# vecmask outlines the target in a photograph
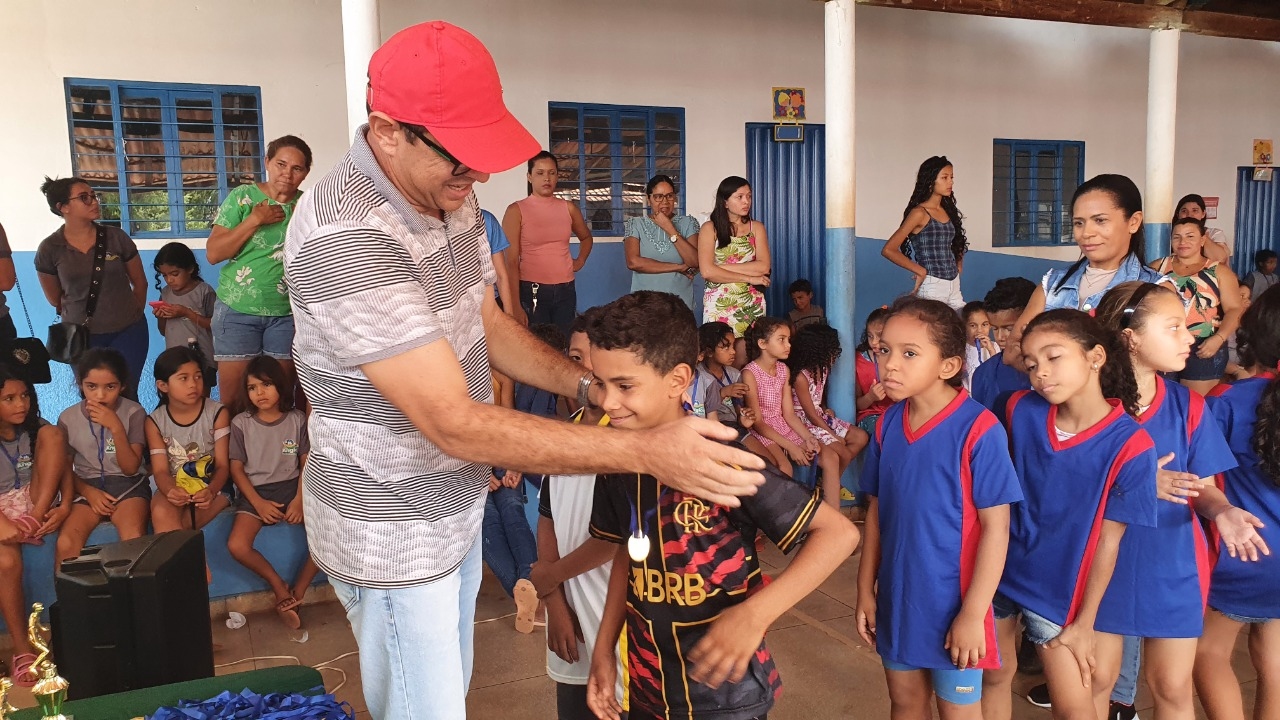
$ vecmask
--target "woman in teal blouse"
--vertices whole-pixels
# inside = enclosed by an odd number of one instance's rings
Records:
[[[627,265],[633,273],[631,291],[650,290],[670,293],[679,296],[692,310],[694,297],[692,279],[697,272],[698,262],[696,245],[699,225],[695,219],[687,215],[676,215],[676,192],[673,181],[667,175],[655,175],[646,185],[645,193],[650,209],[650,215],[631,218],[627,221],[624,248]]]

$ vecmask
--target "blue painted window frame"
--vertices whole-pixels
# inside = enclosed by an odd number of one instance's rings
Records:
[[[993,143],[992,243],[994,247],[1037,247],[1069,245],[1073,243],[1069,205],[1076,188],[1084,182],[1085,146],[1084,141],[1069,141],[1006,139],[996,138]],[[1043,154],[1051,154],[1054,160],[1052,177],[1044,178],[1037,171],[1034,159]],[[1076,157],[1074,176],[1068,177],[1067,160],[1068,150],[1074,150]],[[1017,163],[1019,154],[1027,154],[1034,162],[1020,169]],[[1018,186],[1020,178],[1027,186],[1025,202],[1019,203]],[[1002,148],[1007,154],[1007,162],[1001,162],[1000,152]],[[1021,179],[1018,174],[1019,170],[1025,171]],[[1001,201],[1002,193],[1008,200]]]
[[[191,223],[200,227],[189,228],[185,210],[182,161],[176,103],[185,100],[211,101],[211,119],[209,123],[193,122],[189,124],[212,125],[214,154],[187,157],[213,158],[215,165],[217,204],[224,200],[230,190],[242,183],[232,178],[265,180],[265,141],[263,130],[261,88],[256,86],[142,82],[86,78],[65,78],[64,82],[70,150],[73,174],[82,175],[80,157],[85,154],[77,148],[75,105],[72,94],[73,88],[89,88],[107,91],[109,99],[115,162],[115,184],[92,179],[90,183],[99,194],[114,192],[117,202],[104,202],[104,223],[117,224],[133,237],[141,239],[166,239],[207,237],[218,205],[211,206],[207,219]],[[121,101],[132,94],[158,98],[161,103],[161,141],[164,147],[165,187],[168,197],[168,230],[139,229],[133,223],[143,221],[133,217],[129,195],[127,157],[124,125],[130,121],[122,117]],[[256,131],[256,136],[247,140],[231,140],[226,133],[228,127],[224,122],[224,111],[247,110],[223,106],[230,95],[252,97],[257,123],[236,123],[230,127]],[[247,172],[229,170],[229,161],[250,159],[250,155],[227,153],[227,146],[233,143],[256,145],[251,164],[253,169]],[[192,189],[214,189],[214,185]]]
[[[648,201],[643,196],[643,186],[652,176],[661,172],[674,176],[677,188],[677,214],[685,209],[686,147],[685,110],[681,107],[642,106],[562,102],[548,102],[548,109],[550,150],[558,156],[561,165],[560,178],[556,195],[578,205],[593,235],[622,238],[627,216],[643,213]],[[586,152],[586,121],[588,117],[605,119],[609,135],[608,168],[593,168],[597,171],[607,170],[609,174],[610,218],[607,229],[598,221],[593,221],[592,210],[588,206],[588,176],[584,171],[590,158],[604,158],[603,154]],[[646,144],[644,179],[639,181],[639,210],[628,211],[628,205],[635,209],[635,176],[629,179],[625,175],[638,169],[624,167],[622,119],[640,119],[644,121]],[[657,118],[659,114],[674,115],[678,132],[679,160],[678,170],[672,172],[671,168],[659,168],[655,149],[658,142],[670,143],[666,140],[657,140]],[[576,113],[576,139],[556,138],[557,113],[564,115]],[[567,142],[577,144],[567,152],[556,145]]]

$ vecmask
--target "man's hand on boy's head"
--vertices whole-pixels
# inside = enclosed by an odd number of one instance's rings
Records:
[[[741,680],[749,668],[750,662],[760,645],[765,628],[760,626],[748,606],[741,604],[726,609],[711,625],[708,631],[689,653],[689,659],[693,665],[690,674],[690,679],[716,689],[726,680],[735,683]]]
[[[740,507],[739,497],[753,495],[764,480],[764,460],[749,452],[722,444],[737,439],[737,431],[718,422],[695,417],[687,417],[681,420],[650,429],[635,432],[643,435],[640,446],[644,450],[636,454],[639,472],[652,475],[665,485],[727,507]]]

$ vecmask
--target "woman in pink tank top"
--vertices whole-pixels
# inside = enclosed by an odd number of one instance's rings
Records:
[[[558,161],[552,153],[543,150],[528,162],[529,197],[511,204],[507,209],[501,225],[512,247],[509,256],[511,274],[519,278],[520,307],[514,315],[530,324],[548,323],[557,325],[566,335],[576,314],[575,274],[584,266],[591,252],[593,238],[577,205],[554,196],[558,180]],[[580,243],[578,258],[573,258],[570,252],[570,234],[576,235]]]

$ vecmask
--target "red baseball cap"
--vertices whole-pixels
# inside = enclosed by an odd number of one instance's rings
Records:
[[[468,167],[484,173],[505,172],[539,153],[540,145],[509,111],[503,102],[500,78],[491,55],[479,40],[463,29],[442,21],[432,21],[411,26],[393,35],[373,55],[369,63],[367,99],[371,110],[383,112],[397,121],[424,126],[447,151]]]

